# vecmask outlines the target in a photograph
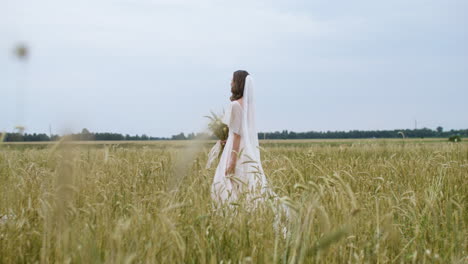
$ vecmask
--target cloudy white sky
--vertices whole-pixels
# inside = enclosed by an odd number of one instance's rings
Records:
[[[228,102],[230,80],[233,70],[246,69],[255,77],[259,131],[273,131],[287,129],[292,131],[413,128],[415,119],[420,127],[468,128],[468,0],[321,1],[301,0],[276,1],[152,0],[28,0],[0,0],[0,91],[2,95],[0,106],[0,130],[12,131],[17,124],[25,125],[28,132],[48,132],[50,124],[55,133],[70,129],[76,132],[85,127],[92,131],[168,136],[181,132],[195,132],[203,130],[206,120],[203,116],[211,110],[221,111]],[[28,61],[18,61],[11,51],[16,43],[27,43],[31,53]]]

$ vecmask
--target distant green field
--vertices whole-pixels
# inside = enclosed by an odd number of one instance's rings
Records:
[[[440,143],[448,142],[448,140],[444,138],[426,138],[422,139],[418,138],[397,139],[393,138],[391,139],[302,139],[272,140],[260,140],[260,144],[265,147],[274,146],[285,146],[289,145],[293,146],[306,147],[316,144],[336,145],[347,144],[394,144],[423,143]],[[126,141],[75,141],[67,142],[67,144],[94,145],[98,147],[105,145],[116,145],[124,147],[136,147],[140,146],[159,147],[164,148],[168,147],[173,148],[181,147],[192,144],[201,144],[209,146],[215,143],[215,140],[169,140],[147,141]],[[23,145],[30,147],[44,148],[52,144],[58,144],[54,141],[44,141],[42,142],[4,142],[3,145],[13,148],[22,148]],[[467,144],[468,142],[468,141],[457,142],[459,144]]]
[[[50,262],[87,263],[468,263],[468,203],[468,143],[450,143],[445,139],[367,139],[361,140],[261,140],[263,166],[271,185],[291,212],[290,220],[282,222],[286,232],[274,228],[276,205],[273,201],[265,203],[256,211],[248,211],[242,203],[215,210],[209,194],[215,168],[205,169],[206,155],[214,141],[125,141],[26,143],[0,143],[0,263],[46,263]]]

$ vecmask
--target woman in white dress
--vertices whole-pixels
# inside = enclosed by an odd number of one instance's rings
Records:
[[[213,199],[219,203],[239,201],[240,198],[250,200],[256,198],[254,203],[257,204],[259,194],[262,198],[266,198],[265,194],[274,195],[267,187],[267,181],[265,177],[261,163],[257,130],[256,130],[254,101],[253,90],[253,82],[252,78],[247,71],[242,70],[234,72],[231,84],[231,102],[227,109],[223,118],[223,123],[227,124],[229,128],[229,135],[227,141],[223,142],[225,146],[215,173],[211,194]]]

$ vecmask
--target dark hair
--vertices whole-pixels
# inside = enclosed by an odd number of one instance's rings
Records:
[[[233,73],[233,83],[231,87],[232,96],[230,98],[231,102],[239,99],[243,97],[245,82],[246,78],[249,74],[247,71],[243,70],[238,70]]]

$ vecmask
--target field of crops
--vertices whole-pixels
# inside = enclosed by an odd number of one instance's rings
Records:
[[[291,212],[289,219],[282,222],[283,230],[274,227],[276,203],[266,202],[255,211],[246,210],[242,203],[215,210],[211,202],[210,191],[214,169],[205,169],[205,161],[211,142],[186,141],[144,142],[95,142],[39,144],[0,144],[0,263],[278,263],[468,263],[467,201],[468,191],[468,146],[467,142],[451,143],[440,140],[338,140],[261,141],[263,166],[271,185]]]

